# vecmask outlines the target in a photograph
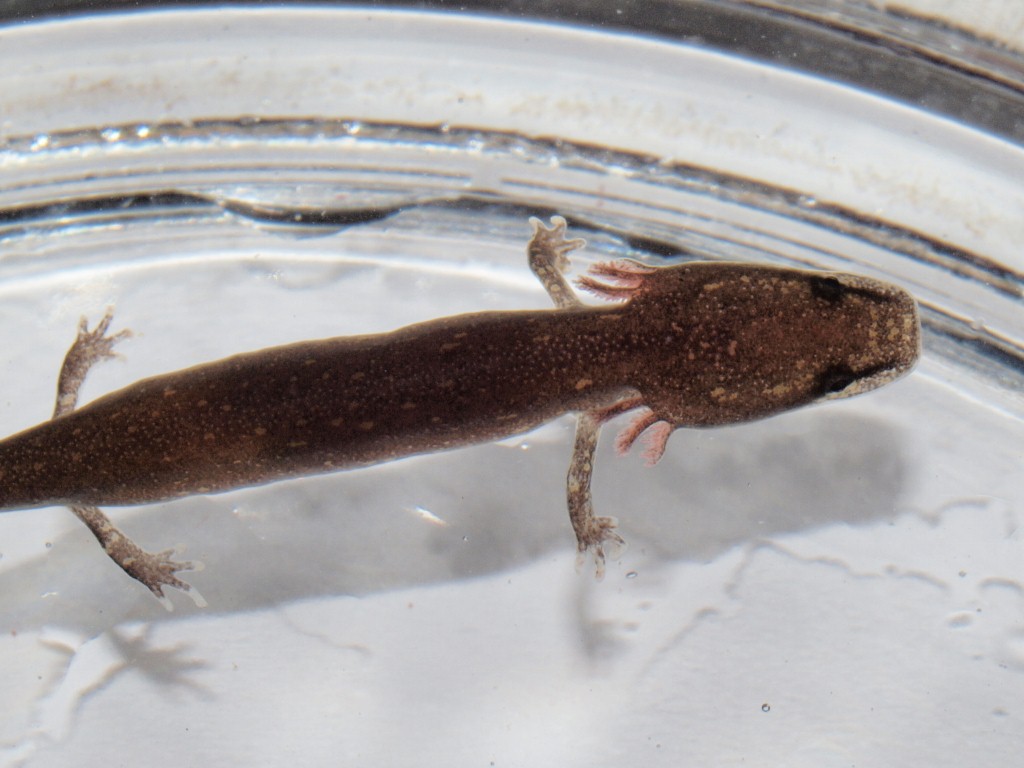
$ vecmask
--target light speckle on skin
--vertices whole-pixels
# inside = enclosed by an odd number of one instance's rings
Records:
[[[576,382],[575,387],[576,390],[579,391],[587,388],[593,386],[594,382],[590,379],[581,379]]]
[[[267,434],[267,429],[261,426],[254,428],[253,433],[258,436],[262,436]]]
[[[367,420],[368,421],[363,421],[358,424],[359,428],[364,431],[369,431],[374,430],[375,422]]]

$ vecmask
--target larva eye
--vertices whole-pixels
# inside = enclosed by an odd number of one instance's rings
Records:
[[[840,281],[833,277],[826,277],[816,276],[810,278],[810,288],[813,295],[831,303],[838,303],[846,293],[846,289]]]
[[[858,376],[854,372],[849,366],[843,365],[838,365],[830,368],[819,375],[817,383],[820,395],[836,394],[844,390],[857,380]]]

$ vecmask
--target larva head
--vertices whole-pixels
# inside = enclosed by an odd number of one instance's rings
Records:
[[[643,367],[637,364],[633,379],[645,402],[659,417],[677,426],[709,426],[753,420],[819,401],[841,398],[872,390],[904,375],[913,367],[920,353],[920,329],[916,304],[912,296],[901,288],[860,276],[738,264],[698,262],[645,274],[629,305],[638,346],[645,350]]]

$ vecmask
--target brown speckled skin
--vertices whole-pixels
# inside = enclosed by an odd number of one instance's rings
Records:
[[[706,427],[761,418],[825,398],[869,390],[908,371],[918,356],[919,332],[914,300],[900,289],[863,278],[744,265],[694,263],[652,272],[627,303],[608,307],[476,314],[446,318],[378,335],[330,339],[262,350],[140,381],[65,415],[0,442],[0,509],[69,504],[106,505],[133,504],[230,489],[488,441],[524,432],[567,412],[606,407],[637,393],[658,417],[676,426]]]

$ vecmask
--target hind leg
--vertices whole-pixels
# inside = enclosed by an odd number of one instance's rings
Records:
[[[98,507],[73,505],[69,508],[91,531],[111,559],[129,575],[145,585],[169,611],[174,607],[163,591],[163,587],[174,587],[188,594],[199,607],[206,606],[202,596],[189,585],[175,575],[178,571],[195,570],[197,565],[189,562],[178,563],[171,559],[172,550],[155,553],[146,552],[120,531]],[[94,329],[90,331],[85,317],[81,319],[77,337],[65,357],[58,378],[57,395],[53,418],[58,418],[74,410],[78,401],[79,391],[90,369],[99,362],[116,356],[113,347],[120,341],[130,336],[130,331],[124,330],[109,336],[108,332],[113,311],[109,309]]]

